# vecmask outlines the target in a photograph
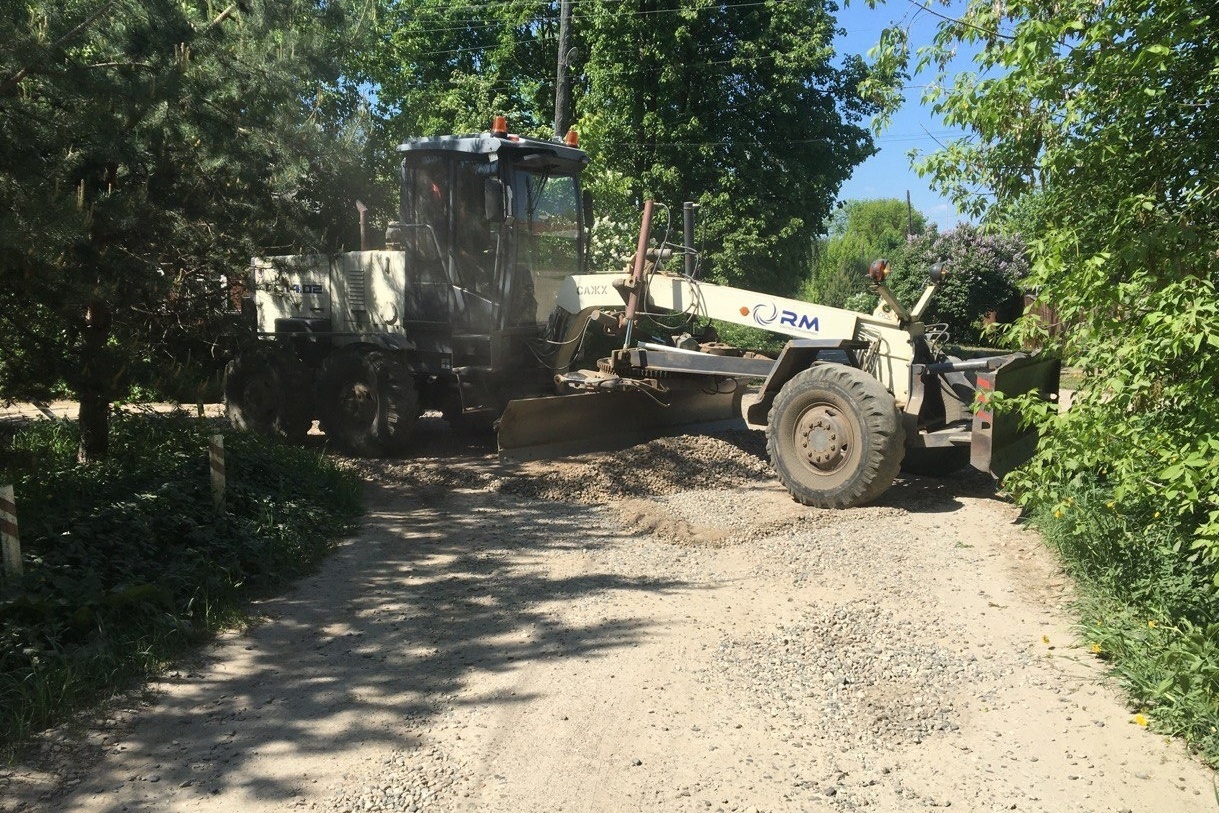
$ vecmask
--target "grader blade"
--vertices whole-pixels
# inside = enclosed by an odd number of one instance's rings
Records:
[[[1038,435],[1035,427],[1021,425],[1019,415],[1010,410],[996,412],[990,403],[990,393],[999,392],[1015,396],[1035,390],[1045,400],[1058,400],[1060,361],[1052,358],[1037,358],[1014,354],[1011,359],[992,371],[978,374],[977,387],[980,392],[979,407],[973,419],[970,465],[982,471],[987,471],[999,479],[1029,459],[1035,451]]]
[[[727,393],[692,387],[671,390],[660,395],[631,390],[565,395],[516,400],[509,403],[499,422],[498,442],[500,459],[526,461],[566,456],[596,451],[618,450],[681,431],[708,431],[746,426],[741,417],[741,386]]]

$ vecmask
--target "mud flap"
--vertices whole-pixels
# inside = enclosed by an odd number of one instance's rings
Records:
[[[677,386],[660,395],[631,390],[609,391],[515,400],[509,403],[499,422],[498,441],[500,459],[535,460],[599,451],[617,450],[681,431],[708,431],[727,428],[746,428],[741,413],[741,400],[745,387],[712,381],[709,388],[700,385]]]
[[[1036,427],[1020,426],[1020,416],[1012,411],[1003,411],[996,414],[991,404],[990,394],[999,392],[1015,396],[1036,389],[1044,400],[1057,400],[1059,387],[1060,360],[1016,355],[996,369],[977,374],[979,405],[973,420],[970,465],[999,479],[1030,458],[1035,450],[1038,438]]]

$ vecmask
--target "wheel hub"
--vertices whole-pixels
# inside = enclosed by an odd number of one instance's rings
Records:
[[[851,442],[849,427],[836,409],[827,405],[817,405],[803,415],[796,429],[797,441],[801,448],[805,462],[814,470],[820,472],[832,472],[842,465],[847,458]]]
[[[369,387],[359,381],[352,384],[342,392],[339,401],[342,412],[351,421],[361,423],[369,421],[375,416],[377,408],[376,398]]]
[[[274,420],[278,408],[275,384],[265,377],[259,377],[249,380],[241,391],[240,402],[251,418],[264,424]]]

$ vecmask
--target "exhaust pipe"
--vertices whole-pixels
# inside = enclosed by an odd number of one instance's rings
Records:
[[[630,283],[630,290],[625,317],[625,330],[624,349],[629,348],[632,337],[634,317],[638,308],[643,285],[644,268],[646,260],[647,246],[651,230],[654,202],[650,199],[645,201],[641,225]]]
[[[692,202],[684,202],[683,207],[683,239],[684,261],[684,273],[687,278],[693,279],[696,271],[696,256],[694,248],[695,213],[697,205]]]
[[[368,231],[368,207],[357,199],[355,205],[359,215],[360,247],[360,251],[368,251],[371,243]]]

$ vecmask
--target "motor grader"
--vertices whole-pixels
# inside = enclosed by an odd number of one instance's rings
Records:
[[[388,226],[384,250],[258,258],[252,264],[250,306],[258,340],[228,363],[224,387],[227,414],[234,427],[300,440],[316,421],[331,443],[344,452],[366,456],[406,454],[418,416],[435,409],[455,426],[495,427],[502,457],[534,458],[626,446],[696,425],[745,424],[766,431],[768,452],[779,478],[797,501],[817,507],[845,507],[871,502],[888,488],[902,466],[916,473],[943,474],[970,464],[999,476],[1027,458],[1036,440],[1011,414],[993,414],[986,400],[992,391],[1057,393],[1058,365],[1017,354],[965,361],[942,355],[943,332],[921,322],[944,271],[933,268],[922,299],[907,311],[885,286],[886,263],[875,262],[869,274],[881,304],[868,315],[698,280],[693,243],[693,205],[683,209],[683,243],[675,247],[652,245],[653,204],[647,203],[630,273],[587,274],[593,205],[580,180],[588,159],[572,139],[545,141],[511,135],[499,118],[489,133],[414,139],[401,145],[401,198],[398,219]],[[775,359],[718,342],[716,321],[761,328],[790,338]],[[678,272],[663,270],[680,257]]]

